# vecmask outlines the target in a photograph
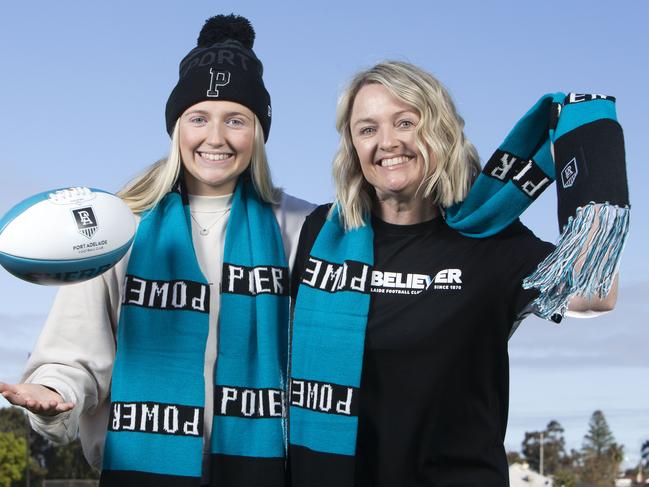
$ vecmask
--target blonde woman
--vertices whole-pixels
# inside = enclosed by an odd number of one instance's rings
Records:
[[[61,289],[31,358],[22,384],[0,384],[0,391],[11,403],[27,408],[33,428],[54,442],[68,442],[79,434],[89,464],[102,469],[101,486],[283,485],[285,460],[283,403],[288,337],[288,266],[293,262],[298,232],[312,205],[284,194],[272,185],[264,146],[271,124],[270,98],[262,81],[262,66],[252,50],[255,34],[247,19],[232,15],[212,17],[204,25],[196,47],[180,62],[179,79],[166,105],[166,123],[172,141],[169,157],[156,163],[120,193],[140,220],[135,241],[129,254],[106,274],[85,283]]]
[[[476,150],[463,134],[463,122],[446,90],[433,76],[408,63],[384,62],[358,74],[342,94],[337,109],[337,127],[341,138],[333,169],[336,188],[336,203],[319,207],[307,218],[301,233],[294,273],[295,317],[293,327],[290,403],[290,455],[293,486],[385,486],[508,485],[508,469],[503,444],[508,412],[508,337],[528,312],[536,293],[520,284],[553,249],[517,221],[483,239],[466,236],[451,227],[445,209],[465,200],[480,169]],[[605,300],[592,299],[571,305],[579,309],[610,309],[615,301],[615,291]]]

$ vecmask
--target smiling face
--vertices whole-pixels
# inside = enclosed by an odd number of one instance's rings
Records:
[[[416,144],[416,128],[421,118],[416,109],[395,97],[384,85],[373,83],[364,86],[359,90],[354,100],[350,120],[350,127],[353,144],[359,159],[364,177],[374,187],[379,200],[394,198],[401,200],[408,200],[413,198],[424,176],[424,164],[423,157]]]
[[[255,131],[254,115],[252,111],[240,104],[228,101],[203,101],[190,107],[181,115],[179,125],[179,143],[182,162],[185,169],[185,178],[188,192],[195,195],[212,196],[226,195],[233,192],[239,175],[249,166],[252,156]]]

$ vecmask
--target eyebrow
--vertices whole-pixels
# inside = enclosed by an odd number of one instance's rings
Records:
[[[367,117],[358,120],[352,124],[353,128],[359,124],[366,123],[376,123],[375,119],[371,118],[372,117]],[[410,114],[418,116],[417,112],[410,109],[406,109],[398,112],[393,115],[394,118],[398,118],[400,116],[404,114]]]
[[[188,117],[192,115],[198,114],[205,115],[207,114],[207,112],[200,110],[193,110],[188,112],[183,115],[184,117]]]
[[[252,118],[248,115],[242,112],[238,111],[232,111],[225,114],[226,117],[237,116],[242,116],[248,119],[250,119]]]
[[[209,116],[211,115],[209,111],[197,109],[186,113],[184,116],[188,117],[188,116],[197,114],[202,115]],[[225,113],[225,117],[238,116],[242,116],[248,119],[252,118],[246,114],[242,112],[236,111],[233,111]]]
[[[371,118],[362,118],[364,119],[360,119],[353,123],[353,125],[354,127],[360,124],[367,123],[375,123],[375,120]]]

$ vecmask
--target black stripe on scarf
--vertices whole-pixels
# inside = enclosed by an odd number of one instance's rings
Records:
[[[101,475],[99,487],[200,487],[200,478],[196,477],[192,477],[165,475],[133,471],[118,471],[104,470]]]
[[[308,448],[291,444],[289,450],[289,472],[292,486],[327,487],[354,487],[355,457],[352,456],[318,452]]]
[[[231,455],[211,454],[211,469],[212,475],[210,483],[211,487],[282,487],[286,485],[285,458],[271,458],[249,457]]]
[[[610,119],[601,119],[578,127],[562,136],[555,143],[555,153],[557,169],[557,188],[559,221],[560,231],[567,223],[569,218],[574,215],[574,208],[583,207],[592,202],[605,202],[622,207],[628,206],[629,202],[626,171],[624,144],[622,128],[618,122]]]

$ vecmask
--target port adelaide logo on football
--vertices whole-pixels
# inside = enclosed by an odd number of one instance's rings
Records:
[[[77,226],[79,233],[90,239],[93,237],[97,230],[98,226],[92,207],[81,208],[72,210]]]
[[[378,294],[406,294],[415,295],[429,289],[440,291],[457,291],[462,289],[462,271],[459,269],[444,269],[439,271],[434,275],[411,273],[392,272],[377,270],[373,270],[371,274],[371,293]]]

